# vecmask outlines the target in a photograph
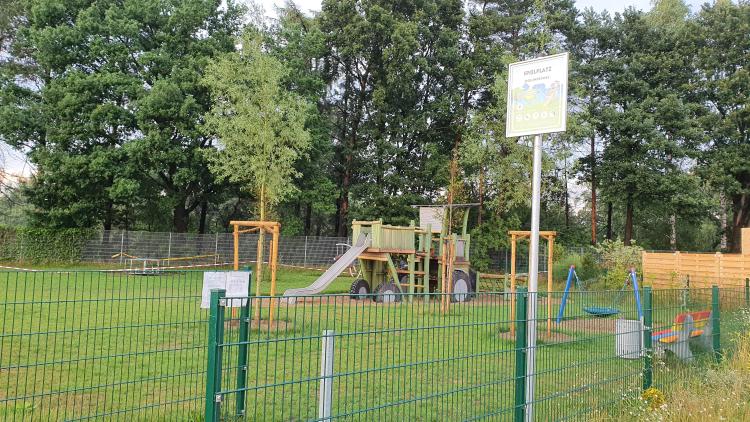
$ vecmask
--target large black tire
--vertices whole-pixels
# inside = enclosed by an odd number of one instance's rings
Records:
[[[363,300],[369,297],[370,292],[371,292],[369,283],[363,279],[357,279],[351,284],[350,291],[350,295],[351,299],[358,300]]]
[[[402,296],[401,292],[399,288],[394,282],[389,281],[380,284],[374,291],[373,300],[378,303],[393,303],[402,301]]]
[[[462,270],[454,270],[453,275],[450,298],[451,302],[468,302],[472,296],[472,286],[470,276]]]

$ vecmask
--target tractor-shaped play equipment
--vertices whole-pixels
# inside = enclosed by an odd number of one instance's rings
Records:
[[[352,226],[352,238],[355,242],[350,249],[336,260],[332,266],[311,285],[305,288],[286,290],[283,295],[290,298],[320,293],[345,270],[354,263],[358,262],[358,276],[351,286],[351,298],[357,300],[371,299],[378,303],[400,302],[406,293],[410,300],[422,293],[425,300],[430,300],[430,293],[443,293],[442,298],[451,302],[464,302],[470,300],[476,291],[476,273],[470,269],[470,236],[467,232],[469,208],[475,204],[461,204],[449,206],[417,206],[420,211],[420,223],[417,227],[413,222],[408,226],[397,226],[385,224],[381,220],[369,221],[353,221]],[[455,208],[465,208],[461,234],[450,233],[448,223]]]

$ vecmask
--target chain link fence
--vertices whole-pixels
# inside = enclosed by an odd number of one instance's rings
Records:
[[[228,265],[233,263],[233,233],[202,234],[111,230],[101,232],[87,242],[82,250],[81,262],[89,263],[135,265],[143,261],[153,261],[162,266],[171,267]],[[293,236],[280,236],[278,253],[280,264],[317,268],[324,268],[330,265],[337,256],[345,252],[351,241],[346,237]],[[254,262],[257,256],[258,234],[240,234],[239,255],[241,263]],[[265,236],[264,247],[264,258],[269,256],[270,236]]]
[[[85,263],[108,264],[116,264],[126,266],[138,266],[144,263],[164,267],[192,267],[229,265],[233,263],[233,233],[202,234],[113,230],[98,233],[85,244],[81,253],[81,261]],[[304,236],[282,236],[279,241],[279,264],[284,265],[323,269],[331,265],[337,257],[345,253],[353,241],[348,237]],[[253,263],[257,256],[258,234],[241,234],[239,248],[240,263]],[[510,273],[510,250],[491,250],[488,254],[488,270],[492,272]],[[516,270],[518,274],[528,272],[528,252],[519,250],[516,260]],[[547,271],[547,252],[545,247],[540,248],[539,265],[541,273]],[[264,258],[270,256],[270,236],[266,236],[264,243]]]

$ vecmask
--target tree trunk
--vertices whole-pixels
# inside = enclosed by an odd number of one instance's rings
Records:
[[[741,253],[741,229],[750,226],[750,194],[739,194],[732,197],[733,207],[732,230],[732,239],[730,251],[734,253]]]
[[[590,141],[591,154],[590,158],[591,162],[591,211],[591,245],[597,245],[597,200],[595,166],[595,152],[596,154],[595,145],[595,135],[592,135]]]
[[[312,206],[309,202],[305,206],[304,228],[304,233],[306,236],[310,234],[311,228],[311,222]]]
[[[347,225],[349,209],[349,199],[350,177],[348,169],[342,182],[342,191],[339,199],[336,232],[337,236],[344,237],[347,235]]]
[[[480,226],[482,225],[484,194],[483,188],[484,184],[484,167],[480,165],[479,175],[478,198],[479,205],[478,208],[477,225]]]
[[[188,226],[189,217],[189,213],[186,208],[184,199],[179,199],[173,210],[173,228],[175,232],[182,233],[187,232]]]
[[[203,234],[206,232],[206,224],[208,208],[208,202],[205,200],[201,202],[201,208],[199,222],[198,233]]]
[[[677,239],[676,220],[676,216],[677,215],[673,214],[670,217],[670,227],[671,231],[670,236],[670,247],[672,251],[676,251],[677,249]]]
[[[606,237],[608,240],[612,240],[613,236],[612,219],[613,209],[613,205],[611,201],[607,203],[607,230]]]
[[[720,227],[721,231],[720,246],[720,251],[725,252],[728,246],[728,238],[727,234],[728,224],[727,208],[728,206],[726,196],[722,191],[719,195],[720,203]]]
[[[564,200],[565,222],[565,227],[567,228],[569,227],[570,213],[569,189],[568,183],[567,164],[567,159],[566,157],[564,167],[564,174],[563,176],[565,188],[564,191]]]
[[[626,204],[626,213],[624,233],[624,245],[629,246],[631,245],[633,230],[633,206],[631,198],[629,194]]]
[[[108,200],[106,203],[105,218],[103,224],[103,228],[108,231],[112,229],[113,221],[113,202]]]

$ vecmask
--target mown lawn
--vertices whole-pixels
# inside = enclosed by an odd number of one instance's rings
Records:
[[[0,272],[0,415],[8,419],[64,420],[110,416],[139,420],[201,420],[204,406],[207,353],[208,311],[200,308],[202,271],[165,273],[155,276],[137,276],[98,271],[76,272],[68,271]],[[248,420],[296,420],[316,418],[322,331],[334,330],[335,348],[332,414],[354,419],[457,420],[482,416],[505,420],[512,417],[516,356],[513,337],[507,333],[511,319],[509,301],[500,294],[483,294],[470,303],[454,304],[444,312],[437,297],[426,303],[422,297],[396,304],[375,304],[371,300],[353,301],[346,295],[331,295],[303,300],[292,306],[275,298],[274,323],[269,325],[269,299],[262,299],[260,327],[254,324],[249,336],[245,407]],[[606,406],[639,389],[642,361],[616,358],[612,329],[580,311],[584,304],[610,303],[611,293],[586,298],[573,296],[565,316],[571,320],[553,328],[553,337],[539,345],[537,364],[537,415],[546,420],[585,412],[592,408]],[[221,411],[226,416],[236,415],[238,372],[238,313],[226,310]],[[278,291],[310,284],[317,276],[317,272],[282,269],[279,274]],[[332,285],[331,292],[347,292],[351,278],[342,276]],[[541,302],[539,331],[545,331],[546,308]],[[264,282],[262,291],[268,294],[270,286]]]

